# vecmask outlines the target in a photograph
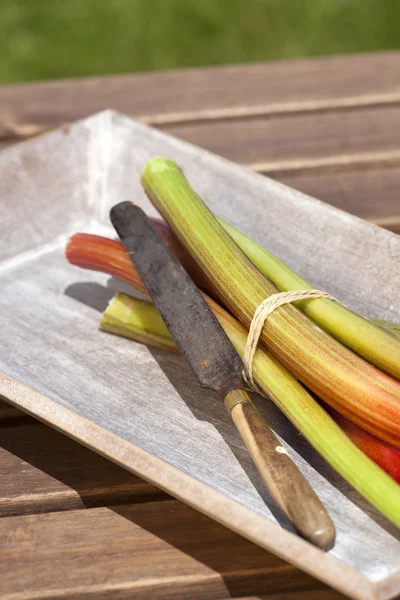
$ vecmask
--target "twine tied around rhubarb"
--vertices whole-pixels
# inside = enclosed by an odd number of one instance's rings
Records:
[[[309,289],[307,290],[299,290],[276,293],[270,296],[260,303],[255,312],[250,327],[243,357],[243,371],[242,376],[251,391],[255,391],[263,395],[265,395],[253,379],[253,362],[262,330],[266,320],[271,313],[282,305],[291,303],[307,299],[323,298],[335,301],[338,299],[323,291],[315,289]]]

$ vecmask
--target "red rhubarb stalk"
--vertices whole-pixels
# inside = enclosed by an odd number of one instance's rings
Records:
[[[355,424],[336,411],[330,409],[329,412],[342,429],[356,446],[368,456],[396,481],[400,484],[400,449],[378,438]]]

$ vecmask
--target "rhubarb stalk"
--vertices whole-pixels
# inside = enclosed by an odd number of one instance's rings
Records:
[[[341,303],[322,298],[303,300],[295,303],[301,310],[328,333],[371,363],[394,377],[400,380],[400,341],[389,326],[385,323],[369,320],[355,313]],[[274,255],[222,219],[218,219],[221,225],[258,269],[275,284],[280,291],[313,289],[312,285],[298,275]]]
[[[293,303],[323,329],[339,341],[377,367],[395,378],[400,380],[400,325],[395,323],[377,319],[369,319],[354,312],[339,302],[321,298],[300,301]],[[312,285],[297,274],[270,252],[241,232],[217,216],[218,221],[246,255],[260,271],[276,285],[279,291],[287,291],[313,289]],[[164,222],[159,219],[151,219],[155,225],[180,259],[197,283],[201,286],[200,273],[199,269],[193,264],[188,264],[188,254],[178,242]]]
[[[261,338],[271,352],[299,379],[317,395],[346,416],[352,415],[361,420],[363,427],[396,446],[400,446],[400,384],[347,349],[317,326],[293,305],[286,305],[275,311],[268,319],[262,331]],[[247,329],[257,307],[266,297],[277,292],[277,288],[257,269],[225,231],[189,184],[182,172],[173,161],[166,159],[153,159],[147,163],[142,175],[142,182],[146,192],[172,230],[200,267],[210,284],[213,295],[232,312]]]
[[[355,445],[370,458],[387,473],[398,483],[400,483],[400,449],[393,446],[379,439],[356,425],[338,413],[330,408],[329,412],[342,429]]]

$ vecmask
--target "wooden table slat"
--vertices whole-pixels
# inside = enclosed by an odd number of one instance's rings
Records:
[[[111,108],[136,116],[146,115],[163,116],[179,112],[188,113],[198,112],[203,113],[211,109],[235,107],[275,106],[282,111],[282,104],[303,103],[336,99],[341,103],[344,97],[352,99],[381,96],[392,96],[394,103],[400,94],[400,84],[398,76],[398,55],[395,51],[381,53],[319,58],[312,60],[301,60],[166,71],[162,72],[87,78],[6,86],[0,87],[0,115],[3,122],[12,115],[20,122],[37,123],[56,125],[87,116],[100,110]]]
[[[399,198],[400,176],[400,166],[395,168],[376,168],[372,166],[367,169],[324,172],[318,174],[306,173],[287,173],[279,177],[279,181],[287,185],[344,210],[368,220],[393,229],[400,224],[400,202]]]
[[[221,598],[229,596],[266,594],[276,592],[322,588],[321,583],[213,521],[177,501],[122,506],[113,509],[103,508],[0,519],[0,597],[4,600],[27,600],[35,598],[133,598],[138,599],[177,598]]]
[[[0,490],[0,517],[30,513],[38,513],[76,509],[111,504],[141,502],[151,499],[164,499],[169,497],[158,489],[56,431],[32,419],[32,425],[0,428],[0,479],[2,483]]]
[[[328,590],[310,590],[302,592],[288,592],[258,596],[251,596],[236,598],[236,600],[345,600],[346,597],[336,591],[326,589]]]
[[[396,124],[400,122],[400,105],[383,108],[363,108],[323,113],[311,113],[287,116],[276,116],[268,118],[258,118],[228,122],[174,125],[165,129],[168,133],[214,152],[236,162],[248,165],[265,163],[264,172],[290,170],[295,162],[308,162],[312,169],[313,159],[317,164],[321,157],[325,159],[330,158],[332,162],[344,155],[349,162],[354,154],[359,161],[359,155],[366,154],[371,165],[376,160],[389,162],[395,160],[400,164],[400,131]]]
[[[24,417],[25,415],[23,412],[16,408],[12,405],[4,400],[0,396],[0,427],[4,421],[12,419]]]

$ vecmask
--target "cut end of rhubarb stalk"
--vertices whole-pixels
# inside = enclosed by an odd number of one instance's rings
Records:
[[[178,165],[172,159],[160,157],[156,157],[149,160],[146,164],[143,170],[142,175],[144,179],[149,172],[156,173],[161,173],[167,171],[175,171],[181,173],[183,172]]]
[[[160,316],[154,309],[153,305],[148,302],[134,298],[122,293],[117,293],[110,302],[106,310],[103,314],[100,324],[100,330],[122,336],[139,342],[143,344],[150,345],[177,353],[178,351],[170,336],[169,332]]]

